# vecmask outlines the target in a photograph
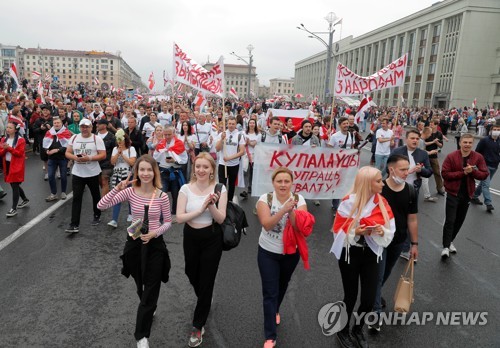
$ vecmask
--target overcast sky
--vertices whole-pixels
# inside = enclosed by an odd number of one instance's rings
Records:
[[[260,84],[269,85],[270,78],[288,78],[294,76],[294,63],[325,49],[318,40],[308,38],[305,32],[299,31],[296,27],[302,22],[310,31],[327,31],[328,24],[324,18],[330,11],[343,18],[342,30],[339,25],[334,35],[334,41],[350,35],[358,36],[430,6],[439,0],[404,0],[397,2],[390,0],[354,0],[346,1],[306,0],[272,1],[256,0],[252,1],[222,0],[212,1],[194,0],[186,1],[144,0],[140,1],[124,0],[91,0],[81,1],[49,0],[45,2],[26,0],[21,2],[15,1],[2,1],[2,18],[0,22],[1,44],[33,48],[39,45],[43,48],[81,50],[96,50],[114,53],[119,51],[128,64],[146,81],[150,72],[154,71],[157,87],[162,87],[162,70],[172,71],[172,47],[174,41],[198,63],[215,62],[222,54],[227,64],[241,64],[230,52],[234,52],[241,56],[249,56],[246,47],[251,43],[254,47],[253,56]]]

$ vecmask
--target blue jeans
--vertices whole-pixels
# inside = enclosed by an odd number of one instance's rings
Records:
[[[381,171],[382,172],[382,176],[384,179],[387,175],[386,171],[385,170],[387,162],[389,155],[381,155],[375,154],[375,167]]]
[[[259,246],[258,249],[258,265],[262,283],[264,322],[265,339],[276,340],[276,314],[279,313],[279,309],[287,289],[289,281],[299,261],[300,257],[298,251],[294,254],[277,254],[266,250]]]
[[[112,220],[117,221],[118,221],[119,216],[121,207],[121,202],[113,206],[112,216]],[[129,214],[131,214],[130,203],[128,206],[128,210]]]
[[[496,172],[498,168],[488,167],[489,172],[489,176],[484,180],[482,180],[476,189],[473,196],[474,198],[478,198],[482,193],[484,197],[484,203],[487,205],[491,205],[492,203],[490,189],[490,183],[492,178]]]
[[[404,243],[400,243],[396,244],[391,244],[386,248],[384,249],[382,257],[378,264],[378,280],[374,305],[373,310],[378,314],[380,313],[382,308],[381,301],[381,290],[386,281],[389,277],[393,268],[399,257],[403,248]]]
[[[48,174],[49,182],[51,193],[55,195],[57,192],[56,178],[55,175],[57,168],[59,167],[60,174],[61,178],[61,192],[65,193],[67,188],[67,165],[68,159],[55,160],[57,159],[48,159]]]

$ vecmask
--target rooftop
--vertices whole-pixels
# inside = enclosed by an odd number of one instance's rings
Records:
[[[64,50],[36,48],[26,48],[24,54],[38,54],[56,56],[62,56],[83,57],[87,57],[91,56],[93,57],[120,58],[113,54],[107,52],[101,51],[86,51],[68,50]]]

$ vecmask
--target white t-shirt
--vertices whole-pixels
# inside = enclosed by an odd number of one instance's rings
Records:
[[[120,182],[126,178],[130,173],[131,168],[128,163],[123,158],[131,159],[129,158],[137,158],[137,154],[135,149],[132,145],[129,148],[122,152],[122,156],[119,156],[115,165],[114,165],[112,178],[110,179],[111,188],[113,188]],[[116,156],[119,148],[115,147],[112,152],[112,156]]]
[[[261,139],[261,137],[262,135],[258,133],[248,133],[250,134],[245,134],[245,137],[250,141],[257,141],[257,144]],[[249,145],[248,146],[248,151],[250,154],[252,158],[252,162],[253,160],[255,149],[256,148]]]
[[[415,172],[407,175],[406,181],[407,183],[413,185],[415,180],[417,180],[417,173]],[[412,155],[415,150],[413,151],[408,150],[408,156],[410,164],[409,170],[415,167],[416,165],[415,161]]]
[[[242,133],[239,137],[240,132],[235,129],[233,132],[226,130],[225,147],[219,153],[219,164],[222,165],[230,166],[230,167],[239,165],[240,158],[236,158],[231,160],[226,163],[223,158],[225,156],[232,156],[239,152],[239,145],[245,145],[245,138]],[[221,138],[222,133],[217,136],[216,142],[222,139]],[[238,138],[241,140],[238,143]]]
[[[200,143],[209,143],[209,137],[211,133],[212,128],[210,123],[206,122],[202,125],[198,123],[194,126],[195,132],[195,147],[199,149],[200,147]],[[199,137],[199,141],[198,143],[198,139]]]
[[[84,156],[97,156],[99,151],[106,151],[105,145],[103,141],[100,137],[93,134],[88,138],[84,138],[81,134],[77,134],[72,136],[68,144],[73,147],[73,153],[77,156],[80,154]],[[99,175],[101,173],[101,169],[98,161],[92,160],[92,161],[81,163],[75,161],[72,170],[72,174],[81,177],[91,177]]]
[[[189,144],[196,141],[196,135],[188,135],[187,138],[188,143],[184,142],[186,151],[190,150],[190,148]],[[185,136],[179,136],[179,140],[180,139],[183,141],[185,141]]]
[[[146,138],[150,138],[152,134],[157,126],[162,125],[158,122],[157,122],[153,124],[150,122],[146,122],[148,123],[144,124],[143,130],[146,134],[145,135]]]
[[[6,161],[8,161],[10,162],[12,158],[12,153],[10,151],[6,151],[5,156]],[[12,138],[8,137],[6,141],[7,144],[11,147],[13,147],[14,138]]]
[[[390,155],[390,141],[382,142],[384,143],[380,142],[377,141],[375,154],[378,155]],[[376,135],[376,139],[383,138],[390,138],[394,135],[393,134],[392,130],[388,129],[389,130],[385,131],[381,128],[377,130]]]
[[[185,195],[187,199],[185,211],[188,213],[199,210],[205,201],[209,194],[200,196],[195,194],[191,191],[189,184],[184,184],[181,188],[179,192]],[[212,224],[213,218],[208,208],[204,212],[195,218],[191,219],[190,222],[202,225],[208,225]],[[226,192],[226,189],[224,185],[222,185],[221,192],[222,193]]]
[[[353,146],[355,141],[354,142],[354,138],[353,134],[348,132],[347,136],[340,131],[339,131],[331,135],[330,139],[328,143],[331,146],[336,149],[339,149],[344,148],[344,143],[347,143],[345,148],[350,150]],[[346,140],[347,137],[347,142]]]
[[[288,213],[283,216],[283,217],[271,231],[266,231],[262,226],[261,233],[259,239],[259,246],[268,251],[279,254],[283,254],[283,232],[287,221]],[[277,200],[275,192],[273,192],[273,196],[271,208],[271,215],[274,215],[284,206]],[[302,195],[298,194],[298,207],[302,206],[306,204],[305,200]],[[267,206],[267,193],[260,196],[259,202],[264,202]],[[292,193],[289,197],[293,197]]]
[[[158,120],[161,125],[165,127],[166,126],[171,124],[172,122],[172,116],[169,112],[165,113],[162,112],[158,114]]]

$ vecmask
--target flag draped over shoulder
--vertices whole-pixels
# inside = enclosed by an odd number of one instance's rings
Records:
[[[173,145],[168,147],[165,139],[162,140],[157,144],[155,153],[156,152],[162,154],[166,152],[169,155],[178,163],[182,163],[184,159],[183,152],[185,156],[185,147],[184,142],[176,137],[174,137],[174,143]]]
[[[73,135],[64,125],[60,130],[56,132],[56,131],[53,127],[49,130],[46,133],[43,139],[43,140],[42,144],[44,149],[49,149],[53,142],[54,138],[54,136],[56,136],[62,147],[67,147],[69,140],[72,136]]]
[[[224,86],[225,82],[224,77],[224,70],[223,57],[221,56],[218,62],[214,64],[211,70],[209,71],[204,68],[187,55],[176,43],[174,43],[173,50],[174,72],[174,80],[178,81],[191,87],[216,95],[220,97],[224,97]]]

